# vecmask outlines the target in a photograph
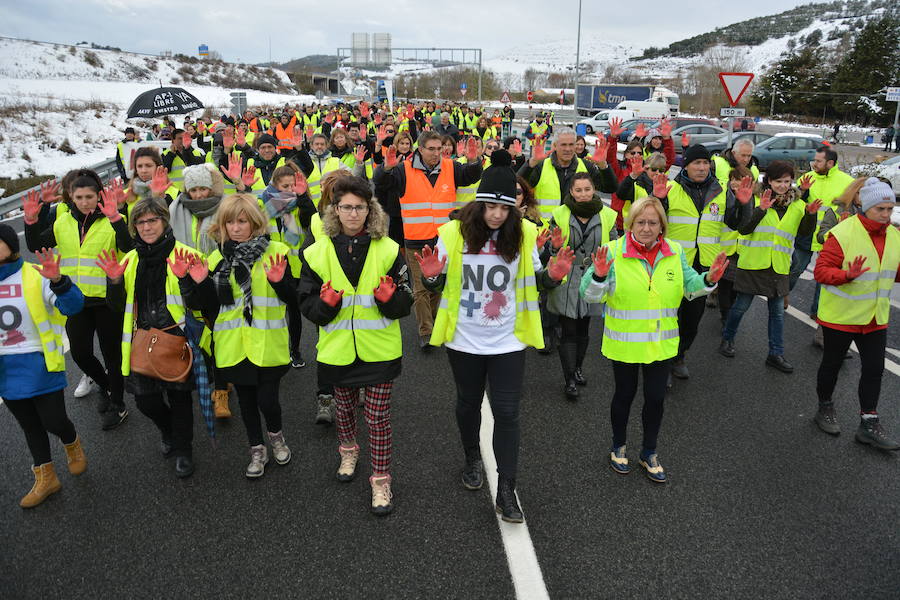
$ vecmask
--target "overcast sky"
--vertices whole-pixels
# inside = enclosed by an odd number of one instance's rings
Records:
[[[524,43],[576,36],[578,0],[397,0],[358,2],[339,2],[299,0],[215,0],[199,3],[170,0],[1,0],[3,19],[0,23],[0,35],[61,43],[93,42],[132,51],[157,54],[163,50],[196,56],[198,44],[204,43],[230,61],[259,63],[269,59],[269,36],[272,40],[271,58],[279,63],[311,54],[335,54],[337,47],[349,47],[351,32],[391,32],[394,47],[481,47],[486,59]],[[709,0],[644,1],[633,3],[619,1],[583,0],[582,35],[645,46],[660,46],[752,17],[775,14],[807,2],[791,0],[763,0],[729,3],[729,9]],[[359,5],[367,7],[365,16],[354,8]]]

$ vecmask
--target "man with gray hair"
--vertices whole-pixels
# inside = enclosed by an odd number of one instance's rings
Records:
[[[451,116],[449,112],[443,111],[440,116],[440,123],[435,128],[435,132],[442,136],[446,135],[452,137],[457,143],[461,136],[459,128],[451,122]]]
[[[760,173],[758,167],[752,163],[753,153],[755,146],[752,140],[746,137],[743,137],[735,141],[731,149],[725,151],[720,155],[713,156],[712,161],[712,171],[724,189],[727,189],[727,184],[731,170],[738,165],[746,167],[749,169],[755,181],[759,181]]]

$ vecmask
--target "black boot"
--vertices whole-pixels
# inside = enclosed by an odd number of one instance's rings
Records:
[[[470,447],[465,449],[466,463],[462,475],[462,480],[466,489],[471,490],[478,490],[482,488],[483,484],[483,465],[479,446]]]
[[[506,478],[500,475],[498,482],[498,488],[496,500],[496,511],[501,514],[502,521],[513,523],[520,523],[524,522],[524,517],[521,510],[518,505],[515,493],[515,479]]]
[[[539,354],[547,355],[552,354],[555,348],[556,342],[556,337],[555,330],[551,327],[547,327],[543,329],[544,348],[538,350]]]
[[[577,385],[582,386],[586,385],[587,381],[583,374],[582,368],[589,344],[589,337],[585,336],[586,337],[578,337],[576,344],[576,356],[574,378]]]
[[[565,340],[560,342],[558,350],[560,361],[565,383],[565,394],[568,399],[577,399],[578,395],[578,391],[575,385],[575,364],[577,348],[576,343],[570,340]]]

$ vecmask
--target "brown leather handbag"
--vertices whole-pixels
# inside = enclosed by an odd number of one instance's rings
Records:
[[[192,367],[193,354],[186,337],[170,334],[165,331],[180,326],[176,324],[162,329],[152,328],[148,330],[142,329],[136,329],[133,335],[131,353],[131,371],[167,382],[183,382],[187,380]]]

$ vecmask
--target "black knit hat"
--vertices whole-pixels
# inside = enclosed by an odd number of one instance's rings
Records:
[[[19,237],[15,230],[9,225],[0,223],[0,241],[4,242],[9,248],[13,255],[18,254],[20,248]]]
[[[257,147],[263,144],[270,144],[277,147],[278,145],[277,139],[273,136],[269,134],[263,134],[259,137]]]
[[[691,161],[702,159],[709,161],[711,157],[709,150],[701,144],[694,144],[683,150],[683,166],[686,167]]]
[[[493,152],[490,157],[491,165],[484,171],[475,197],[476,201],[482,201],[516,206],[516,174],[511,167],[512,161],[511,155],[505,150],[499,149]]]

